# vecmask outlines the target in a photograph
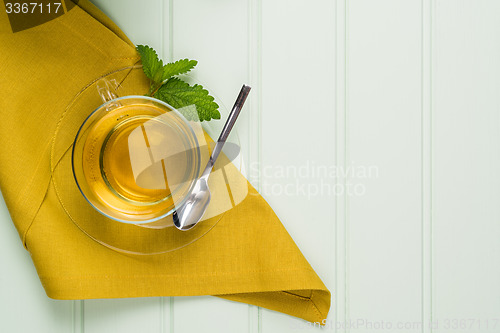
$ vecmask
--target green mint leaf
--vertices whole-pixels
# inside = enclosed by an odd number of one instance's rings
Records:
[[[175,62],[164,65],[162,61],[158,56],[154,49],[146,45],[138,45],[136,48],[141,57],[144,73],[151,81],[148,96],[152,96],[161,100],[169,104],[173,107],[179,110],[190,120],[199,120],[199,121],[215,119],[220,119],[219,106],[214,102],[214,98],[200,85],[196,84],[192,86],[174,76],[186,73],[193,69],[197,64],[196,60],[183,59]]]
[[[143,70],[147,77],[156,83],[160,83],[162,81],[164,69],[162,60],[158,58],[158,56],[154,49],[146,45],[138,45],[136,48],[141,57],[141,61],[143,66]]]
[[[198,119],[201,121],[215,119],[220,119],[220,114],[218,110],[218,104],[214,102],[214,98],[200,85],[196,84],[192,86],[178,78],[172,77],[158,89],[154,96],[155,97],[169,104],[173,107],[177,109],[183,108],[194,104],[198,113]],[[197,120],[192,118],[187,120]]]
[[[175,62],[166,64],[163,68],[163,74],[162,81],[166,80],[173,76],[186,73],[193,69],[197,64],[197,61],[195,60],[182,59]]]

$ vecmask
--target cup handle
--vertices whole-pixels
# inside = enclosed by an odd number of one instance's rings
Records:
[[[115,108],[123,105],[118,101],[113,101],[118,98],[116,91],[118,84],[115,79],[109,80],[102,78],[96,84],[98,92],[104,104],[106,104],[106,111],[110,111]],[[112,101],[114,102],[108,103]]]

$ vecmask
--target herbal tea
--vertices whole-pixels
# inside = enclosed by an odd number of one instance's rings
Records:
[[[89,128],[83,149],[82,167],[85,181],[101,203],[111,210],[133,216],[154,215],[159,212],[173,208],[175,201],[173,193],[185,190],[185,184],[193,175],[192,165],[196,158],[190,148],[177,115],[151,104],[134,104],[119,106],[110,111]]]

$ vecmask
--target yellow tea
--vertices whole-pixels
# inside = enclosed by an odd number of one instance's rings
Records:
[[[175,192],[186,191],[186,184],[193,176],[193,164],[196,159],[186,140],[185,130],[179,122],[179,118],[174,112],[167,112],[159,107],[149,104],[135,104],[115,107],[89,128],[83,150],[83,173],[87,184],[104,206],[119,213],[140,217],[153,216],[158,212],[173,209],[175,202]]]

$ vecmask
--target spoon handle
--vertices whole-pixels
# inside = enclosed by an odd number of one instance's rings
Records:
[[[208,177],[227,139],[238,117],[250,91],[252,87],[245,85],[243,85],[236,100],[234,105],[224,126],[217,142],[213,150],[209,161],[203,173],[202,172],[202,177]]]
[[[218,142],[225,142],[235,123],[251,89],[251,86],[243,85],[241,89],[233,107],[226,122],[222,131],[219,137]]]

